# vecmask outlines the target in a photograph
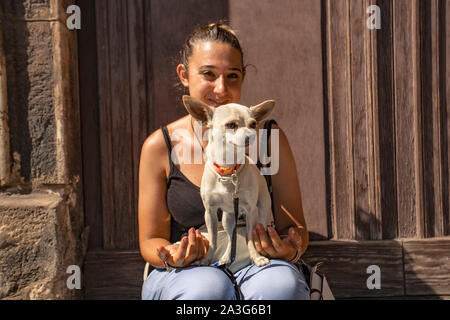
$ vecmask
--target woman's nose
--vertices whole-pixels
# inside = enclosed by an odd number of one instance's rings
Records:
[[[226,92],[227,90],[227,88],[224,76],[222,75],[218,77],[215,82],[214,93],[217,94],[222,94]]]

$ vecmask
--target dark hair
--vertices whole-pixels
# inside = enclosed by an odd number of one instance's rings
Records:
[[[230,44],[231,46],[239,51],[241,55],[241,59],[242,71],[245,76],[245,67],[243,61],[243,57],[244,55],[235,31],[229,26],[221,22],[215,22],[207,25],[196,28],[188,37],[186,40],[182,50],[180,52],[180,63],[184,65],[187,71],[188,69],[189,59],[193,53],[193,47],[196,42],[201,41],[212,41]]]

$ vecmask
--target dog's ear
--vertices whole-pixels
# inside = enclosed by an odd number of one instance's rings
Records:
[[[195,119],[200,121],[205,124],[209,122],[212,118],[214,113],[214,108],[209,106],[201,101],[192,97],[187,95],[183,95],[182,99],[184,105],[187,110]]]
[[[267,100],[255,106],[250,107],[251,113],[255,120],[259,122],[269,116],[273,110],[275,106],[275,101],[273,100]]]

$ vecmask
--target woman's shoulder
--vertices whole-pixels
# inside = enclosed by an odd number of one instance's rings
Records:
[[[167,154],[167,144],[164,135],[163,131],[159,127],[147,137],[143,144],[142,148],[142,152],[150,154],[154,156],[157,155],[163,155]],[[178,129],[185,129],[186,125],[186,118],[188,117],[184,117],[165,125],[170,139],[173,132]]]
[[[144,142],[142,148],[142,154],[150,154],[155,155],[159,154],[164,150],[166,149],[166,145],[163,133],[161,129],[157,129],[148,136]]]

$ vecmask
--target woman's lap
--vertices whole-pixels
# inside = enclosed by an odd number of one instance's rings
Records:
[[[245,300],[304,300],[309,299],[309,288],[302,273],[296,266],[282,260],[272,259],[270,264],[262,267],[258,267],[253,264],[237,272],[235,276],[240,286],[243,296]]]
[[[171,272],[159,269],[153,270],[144,283],[142,293],[142,299],[147,300],[232,300],[234,296],[233,286],[224,272],[213,267],[203,266],[196,266],[172,270]]]
[[[196,266],[173,270],[169,272],[157,269],[153,270],[143,285],[142,294],[142,299],[157,300],[236,300],[234,288],[230,280],[224,272],[214,267],[200,267]],[[301,272],[293,265],[281,260],[273,259],[270,264],[262,267],[251,265],[244,268],[234,274],[240,286],[244,300],[296,300],[309,299],[309,289]]]

